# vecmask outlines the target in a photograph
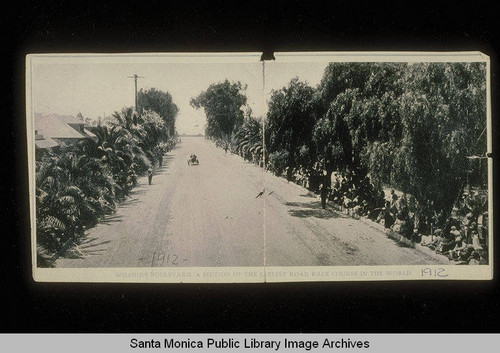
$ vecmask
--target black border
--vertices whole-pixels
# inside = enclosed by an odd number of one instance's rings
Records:
[[[499,281],[467,282],[463,281],[433,282],[365,282],[213,285],[105,284],[36,284],[31,277],[24,99],[24,60],[27,53],[73,52],[105,52],[288,51],[326,50],[330,51],[373,50],[450,51],[479,50],[491,56],[494,157],[497,151],[498,54],[495,39],[499,22],[491,5],[476,1],[465,4],[434,2],[371,4],[343,1],[328,4],[300,1],[244,3],[238,5],[220,1],[180,2],[161,1],[124,3],[52,0],[16,3],[4,9],[1,19],[4,84],[2,88],[3,137],[2,180],[0,186],[2,201],[0,244],[4,301],[0,332],[126,332],[362,332],[443,332],[499,332]],[[495,247],[495,271],[498,275],[498,243]]]

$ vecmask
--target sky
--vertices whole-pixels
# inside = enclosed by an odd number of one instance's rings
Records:
[[[262,95],[263,79],[262,64],[257,57],[238,62],[230,59],[225,62],[184,62],[180,59],[173,62],[157,62],[149,60],[145,62],[115,59],[111,60],[43,60],[32,64],[31,99],[33,112],[76,116],[80,111],[84,117],[97,120],[99,116],[108,116],[124,107],[134,106],[134,80],[127,77],[136,74],[143,77],[138,80],[138,90],[154,88],[170,93],[179,110],[176,122],[176,127],[179,134],[192,134],[203,133],[206,120],[203,110],[196,110],[190,106],[189,101],[208,88],[210,84],[228,80],[233,82],[239,81],[248,86],[246,92],[248,103],[254,116],[262,116]],[[292,78],[297,77],[302,81],[306,81],[312,86],[316,86],[321,80],[327,62],[282,62],[278,60],[265,63],[266,82],[265,99],[269,100],[271,89],[279,89],[287,85]]]

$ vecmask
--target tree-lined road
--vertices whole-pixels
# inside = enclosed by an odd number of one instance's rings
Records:
[[[56,263],[56,267],[151,267],[184,266],[195,267],[218,266],[286,266],[427,264],[440,263],[436,259],[409,248],[399,246],[381,232],[358,220],[321,209],[319,199],[308,195],[306,189],[270,174],[237,156],[216,148],[202,137],[183,137],[181,143],[165,157],[163,167],[156,170],[152,185],[148,185],[147,178],[140,178],[139,185],[125,202],[118,206],[116,213],[88,231],[86,240],[80,247],[81,254],[72,258],[61,258]],[[191,152],[199,156],[200,166],[188,166],[187,160]]]

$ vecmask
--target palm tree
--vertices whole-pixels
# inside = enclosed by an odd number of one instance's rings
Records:
[[[139,122],[139,116],[132,107],[125,107],[119,112],[115,111],[112,115],[112,116],[115,120],[116,121],[111,124],[115,125],[120,126],[130,131],[132,131],[133,126],[137,126]]]
[[[49,153],[42,161],[37,164],[36,179],[36,205],[37,233],[38,245],[43,247],[44,251],[39,251],[40,256],[47,253],[52,253],[56,257],[61,255],[69,248],[77,244],[83,235],[84,230],[95,225],[100,217],[110,213],[114,210],[115,183],[109,172],[99,160],[77,152],[79,147],[72,146],[62,150],[60,155]]]
[[[72,242],[81,231],[82,229],[78,221],[80,214],[80,208],[87,206],[83,194],[80,189],[70,183],[69,173],[62,168],[60,158],[54,155],[51,155],[40,163],[37,169],[36,176],[36,204],[37,238],[38,244],[44,247],[48,251],[54,254],[58,254]]]
[[[141,147],[139,145],[139,140],[132,135],[128,130],[118,125],[110,126],[99,126],[95,131],[99,153],[98,156],[109,168],[118,187],[120,197],[125,196],[128,192],[136,183],[138,173],[143,172],[149,168],[150,163]]]
[[[233,139],[232,143],[236,152],[243,157],[248,160],[258,161],[262,159],[263,146],[262,141],[262,124],[260,119],[250,117],[245,119],[245,122],[235,135]]]

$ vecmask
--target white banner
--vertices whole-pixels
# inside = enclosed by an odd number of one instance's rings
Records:
[[[442,352],[467,353],[484,350],[493,351],[500,346],[500,334],[0,334],[0,346],[4,352],[49,352],[53,353],[106,352],[159,352],[163,351],[176,352],[268,352],[352,352],[389,353],[391,352],[418,353]]]

